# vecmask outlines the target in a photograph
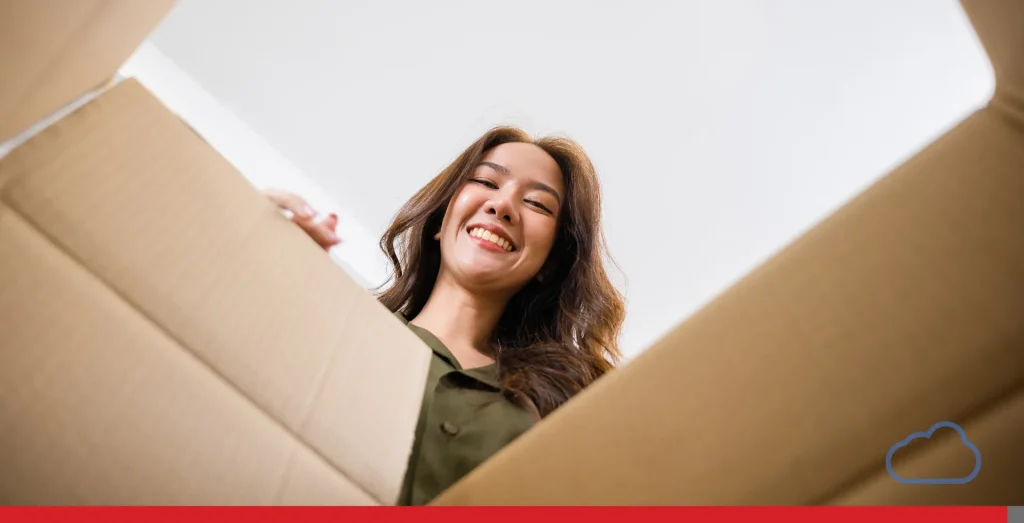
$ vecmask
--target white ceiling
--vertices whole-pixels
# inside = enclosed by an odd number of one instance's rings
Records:
[[[386,2],[323,0],[256,2],[244,0],[183,0],[152,38],[156,46],[283,155],[326,190],[373,234],[381,234],[397,207],[483,131],[499,123],[517,124],[536,134],[565,133],[580,141],[592,156],[604,181],[606,229],[613,255],[624,274],[629,313],[623,348],[633,355],[790,240],[981,103],[991,91],[990,68],[957,3],[952,0],[787,0],[629,1],[565,0]]]

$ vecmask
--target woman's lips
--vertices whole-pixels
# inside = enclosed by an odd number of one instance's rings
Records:
[[[510,254],[510,252],[499,246],[487,240],[477,237],[470,236],[471,240],[475,242],[479,246],[484,249],[495,252],[500,253],[506,254]]]
[[[513,252],[517,249],[514,244],[501,234],[494,232],[483,227],[469,227],[466,232],[470,237],[483,247],[492,248],[497,251],[504,252]]]

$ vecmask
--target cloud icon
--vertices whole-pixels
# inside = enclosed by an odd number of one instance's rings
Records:
[[[906,484],[966,484],[973,480],[980,471],[982,458],[979,450],[967,437],[963,429],[956,423],[945,421],[934,424],[926,432],[915,432],[891,447],[886,456],[886,468],[891,477],[898,482]],[[908,445],[914,440],[920,438],[930,439],[934,432],[940,428],[951,428],[959,434],[962,444],[973,452],[975,459],[975,464],[971,473],[964,478],[905,478],[897,474],[892,467],[892,458],[899,449]]]

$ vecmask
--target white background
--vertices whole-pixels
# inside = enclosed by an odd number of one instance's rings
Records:
[[[341,211],[344,244],[335,255],[351,270],[376,285],[385,272],[376,241],[399,206],[489,126],[505,123],[520,125],[533,134],[562,133],[579,140],[593,157],[604,185],[606,231],[629,305],[623,349],[632,356],[749,270],[981,104],[992,91],[991,69],[958,4],[952,0],[783,0],[633,1],[565,0],[386,2],[322,0],[283,2],[233,0],[181,0],[132,65],[146,72],[154,85],[187,79],[193,89],[164,89],[206,123],[201,131],[221,138],[212,142],[259,184],[297,189],[319,206]]]

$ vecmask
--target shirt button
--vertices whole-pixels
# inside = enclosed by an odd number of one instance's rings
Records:
[[[456,425],[447,421],[441,424],[441,430],[446,434],[450,436],[454,436],[458,433],[459,429]]]

